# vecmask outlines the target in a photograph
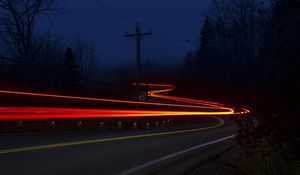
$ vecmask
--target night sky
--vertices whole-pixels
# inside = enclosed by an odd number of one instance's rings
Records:
[[[152,61],[163,64],[178,64],[182,62],[182,58],[187,51],[196,47],[197,42],[188,43],[162,39],[160,38],[167,38],[187,40],[198,40],[201,26],[203,22],[204,17],[208,10],[210,5],[209,0],[189,0],[185,1],[181,0],[153,0],[149,1],[133,0],[98,0],[107,6],[135,20],[140,22],[143,26],[142,30],[146,32],[150,27],[153,31],[153,37],[147,37],[143,40],[142,49],[142,59],[148,58]],[[67,13],[59,14],[52,18],[52,30],[60,35],[64,36],[68,40],[73,41],[79,38],[86,42],[93,42],[96,50],[96,54],[100,57],[102,63],[109,65],[134,64],[135,52],[135,40],[123,37],[125,32],[114,29],[101,24],[102,23],[110,24],[130,33],[134,32],[135,27],[133,23],[113,14],[97,5],[90,0],[82,0],[78,1],[70,0],[64,0],[63,5]],[[115,58],[110,58],[106,56],[101,56],[102,52]],[[88,17],[96,18],[99,22],[92,21]]]

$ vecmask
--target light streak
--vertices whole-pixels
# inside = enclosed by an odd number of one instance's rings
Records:
[[[140,105],[147,105],[160,106],[177,107],[194,108],[198,108],[201,106],[197,105],[182,105],[178,104],[162,103],[143,102],[136,101],[118,100],[108,99],[96,98],[86,97],[70,96],[51,94],[38,93],[26,92],[12,91],[0,90],[0,93],[4,94],[15,95],[21,95],[37,97],[48,97],[52,98],[69,99],[77,100],[92,101],[98,102],[117,103],[129,104]]]
[[[89,119],[98,118],[121,118],[144,117],[152,117],[175,116],[189,116],[210,115],[228,115],[232,112],[208,112],[190,111],[192,112],[186,111],[165,111],[143,110],[117,110],[87,109],[65,108],[38,108],[16,107],[10,107],[5,110],[1,110],[0,115],[0,120],[23,120],[56,119],[70,119],[91,118]]]
[[[0,94],[25,96],[36,97],[43,97],[61,99],[68,99],[88,101],[103,102],[123,104],[128,104],[152,106],[177,107],[176,110],[132,110],[110,109],[94,109],[72,108],[34,107],[6,107],[0,108],[0,120],[37,120],[60,119],[69,119],[92,118],[120,118],[143,117],[152,117],[175,116],[200,116],[229,115],[236,114],[233,108],[227,107],[223,104],[219,103],[193,99],[171,96],[165,94],[175,89],[175,87],[171,85],[159,84],[147,84],[152,88],[160,88],[148,92],[148,95],[153,98],[164,99],[164,100],[180,102],[182,104],[170,103],[162,103],[146,102],[123,100],[118,100],[86,97],[70,96],[51,94],[24,92],[14,91],[0,90]],[[250,111],[246,109],[242,109],[242,113],[249,113]],[[146,84],[142,82],[141,86],[145,86]],[[186,110],[179,110],[184,109]]]

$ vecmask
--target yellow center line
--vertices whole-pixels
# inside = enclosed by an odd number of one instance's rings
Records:
[[[146,134],[127,136],[118,137],[99,139],[81,141],[69,142],[53,144],[35,146],[16,148],[0,150],[0,155],[3,154],[15,153],[22,152],[38,150],[41,150],[54,148],[58,148],[71,146],[89,144],[98,143],[116,141],[127,140],[131,139],[144,138],[157,136],[161,136],[177,134],[184,133],[194,132],[206,130],[216,128],[221,126],[224,125],[224,120],[223,120],[219,118],[215,117],[218,121],[218,123],[214,125],[211,126],[194,129],[184,130],[165,132],[157,133]]]

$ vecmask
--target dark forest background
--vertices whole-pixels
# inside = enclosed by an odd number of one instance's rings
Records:
[[[182,79],[178,82],[182,94],[189,91],[191,96],[205,97],[228,102],[234,105],[243,105],[250,109],[252,113],[249,117],[239,119],[239,129],[238,142],[240,146],[239,173],[244,174],[293,174],[295,164],[299,159],[299,118],[300,58],[300,0],[273,0],[269,1],[253,0],[235,0],[229,1],[213,0],[211,14],[207,16],[201,31],[201,36],[199,47],[194,51],[187,52]]]

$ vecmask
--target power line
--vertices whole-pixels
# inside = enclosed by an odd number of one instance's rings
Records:
[[[148,27],[144,25],[143,25],[129,17],[124,15],[117,11],[109,7],[98,0],[88,0],[91,2],[98,5],[99,6],[116,15],[126,20],[136,24],[137,23],[141,24],[139,25],[141,26]],[[196,42],[186,39],[187,40],[182,39],[178,39],[169,37],[153,37],[153,39],[163,40],[168,41],[174,41],[178,42],[191,43]],[[127,31],[118,27],[103,23],[102,21],[101,23],[109,27],[112,27],[118,29],[120,31],[125,32]],[[95,21],[97,21],[96,18],[91,17],[87,17]],[[81,15],[84,16],[86,17],[86,15]]]
[[[109,24],[102,21],[97,18],[90,16],[84,14],[80,12],[75,10],[69,9],[72,13],[77,15],[79,16],[95,22],[102,25],[115,30],[123,32],[126,32],[126,30],[114,25]]]
[[[119,12],[105,5],[101,2],[97,0],[88,0],[91,2],[103,8],[104,9],[105,9],[110,12],[128,21],[133,23],[137,23],[137,21],[130,18],[131,17],[126,16],[123,14],[122,14]]]
[[[108,11],[130,22],[135,24],[138,23],[139,23],[141,27],[147,28],[151,28],[150,27],[143,24],[142,24],[136,20],[133,19],[121,13],[116,10],[115,10],[110,7],[109,7],[98,0],[88,0],[91,2]]]
[[[88,0],[91,2],[108,11],[113,14],[122,18],[130,22],[137,24],[139,24],[140,23],[127,16],[109,7],[98,0]],[[127,32],[127,31],[119,27],[105,23],[102,23],[104,22],[98,20],[97,18],[85,15],[80,12],[72,11],[76,13],[76,14],[81,16],[82,17],[87,18],[93,21],[101,24],[111,28],[120,31],[128,33]],[[153,37],[153,39],[168,41],[172,41],[184,43],[189,43],[191,44],[195,42],[187,39],[186,40],[182,39],[178,39],[169,37]],[[104,53],[99,53],[102,55],[107,56],[111,58],[116,58]],[[144,24],[143,26],[145,27]]]
[[[153,39],[161,40],[170,41],[182,42],[187,43],[191,43],[196,42],[191,40],[185,39],[187,40],[181,39],[172,38],[166,37],[153,37]]]
[[[142,24],[136,20],[133,19],[121,13],[116,10],[115,10],[110,7],[109,7],[98,0],[88,0],[91,2],[97,5],[110,12],[130,22],[135,24],[138,23],[139,23],[141,27],[149,28],[151,28],[147,26],[143,24]]]

